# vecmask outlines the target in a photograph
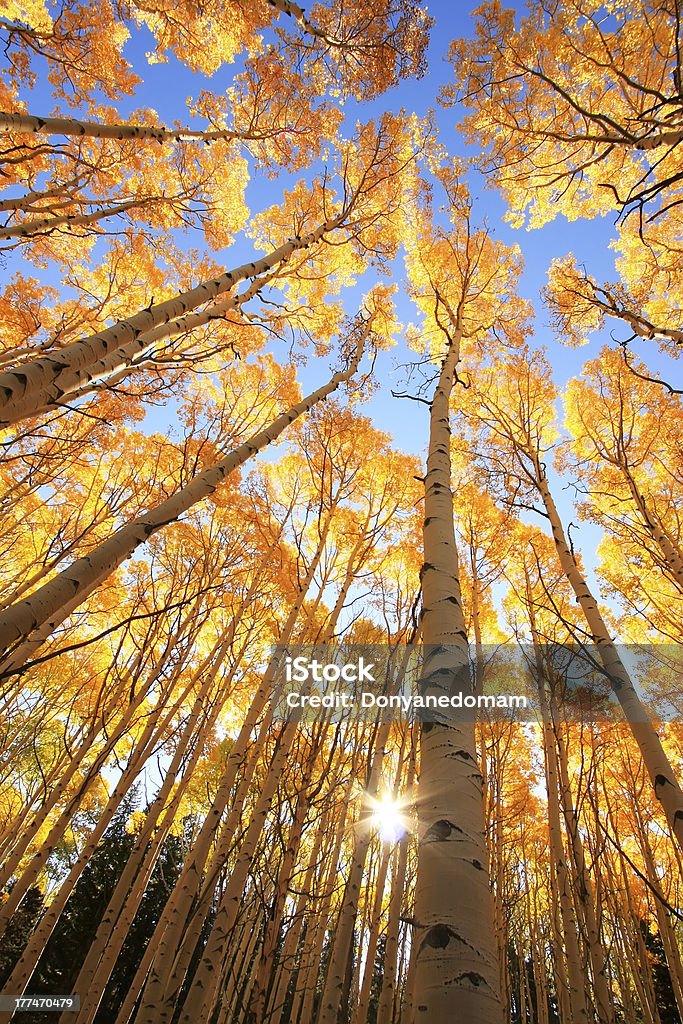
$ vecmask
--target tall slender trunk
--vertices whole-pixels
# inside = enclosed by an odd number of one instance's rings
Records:
[[[380,995],[377,1012],[377,1024],[392,1024],[396,1002],[400,921],[406,874],[409,838],[407,833],[394,849],[391,871],[391,893],[388,911],[388,921],[385,946],[384,968]]]
[[[605,961],[590,893],[577,823],[572,816],[572,806],[564,747],[559,752],[551,709],[553,705],[552,693],[549,701],[545,686],[546,672],[541,641],[539,637],[529,575],[525,565],[524,571],[527,608],[533,644],[536,681],[542,718],[543,745],[545,758],[551,864],[556,883],[563,926],[570,1011],[572,1021],[588,1021],[589,1015],[580,950],[581,936],[574,907],[573,894],[581,901],[587,926],[587,936],[593,969],[596,1006],[601,1024],[611,1024],[612,1016],[610,1000],[606,985]],[[567,855],[561,829],[560,792],[568,838],[573,852],[571,863]],[[576,874],[573,881],[570,862]],[[563,955],[559,949],[556,956]]]
[[[338,877],[338,868],[348,814],[351,789],[349,786],[340,814],[326,872],[321,872],[321,888],[323,893],[315,917],[310,916],[310,907],[304,946],[301,959],[303,979],[301,984],[297,983],[293,1001],[291,1016],[292,1021],[299,1021],[303,1024],[312,1024],[316,988],[332,899]]]
[[[279,957],[277,977],[269,995],[264,1016],[272,1024],[281,1024],[285,1011],[286,996],[292,979],[296,973],[295,960],[298,964],[297,951],[302,943],[302,935],[305,921],[314,914],[315,901],[312,897],[314,881],[319,868],[319,859],[323,842],[332,823],[322,814],[317,828],[315,841],[311,850],[296,906],[290,921]]]
[[[368,1015],[372,983],[374,978],[376,956],[379,938],[385,886],[389,866],[390,856],[389,846],[385,846],[382,850],[380,863],[375,884],[375,896],[374,901],[367,925],[368,934],[368,941],[365,950],[365,960],[363,976],[358,1002],[351,1018],[355,1024],[366,1024]]]
[[[220,1019],[228,1024],[234,1024],[239,1004],[243,1003],[242,994],[246,969],[260,940],[260,929],[252,918],[245,918],[233,945],[231,963],[225,967],[224,975],[225,983],[221,999],[223,1013]]]
[[[258,260],[241,265],[172,298],[150,306],[108,328],[42,357],[20,363],[13,369],[0,374],[0,426],[7,426],[35,414],[35,410],[60,399],[61,381],[66,375],[84,371],[117,350],[137,342],[143,334],[183,316],[204,303],[229,290],[245,279],[258,277],[289,258],[296,251],[306,249],[340,225],[345,217],[343,213],[326,221],[313,231],[301,236],[296,236]]]
[[[104,357],[88,364],[86,368],[70,372],[64,371],[60,376],[58,384],[52,385],[33,395],[33,415],[38,415],[59,407],[66,402],[72,403],[82,397],[117,384],[139,366],[146,357],[154,360],[153,349],[162,342],[218,320],[224,319],[229,312],[238,309],[256,295],[278,274],[274,271],[255,277],[243,291],[206,307],[200,311],[189,312],[138,335],[134,341],[126,345],[121,345]],[[287,260],[281,260],[277,267],[282,267]]]
[[[239,846],[237,857],[218,906],[210,935],[198,965],[178,1019],[180,1024],[193,1024],[197,1021],[210,1020],[214,1009],[217,994],[221,981],[220,967],[226,956],[229,938],[238,918],[244,886],[257,849],[257,844],[260,837],[299,727],[298,721],[289,721],[283,727],[261,791],[248,826]],[[161,1005],[152,1008],[148,1003],[136,1019],[141,1024],[161,1024],[172,1017],[177,1004],[184,973],[172,972]]]
[[[334,931],[333,944],[318,1015],[318,1024],[337,1024],[338,1016],[345,1011],[344,1002],[345,987],[350,978],[348,974],[353,954],[353,937],[357,919],[362,880],[366,861],[372,838],[372,832],[366,816],[361,816],[355,827],[353,852],[339,915]],[[381,722],[373,739],[366,787],[367,799],[373,800],[378,794],[386,745],[391,731],[391,722]]]
[[[670,826],[679,844],[683,847],[683,793],[656,731],[621,659],[594,597],[578,567],[575,557],[567,541],[559,514],[551,493],[543,466],[538,455],[532,454],[537,486],[547,513],[560,563],[580,605],[612,687],[618,699],[638,746],[656,795],[665,813]]]
[[[485,820],[490,821],[488,842],[494,916],[494,933],[496,938],[499,967],[501,1001],[503,1020],[507,1021],[512,1011],[511,1005],[512,991],[509,950],[510,936],[510,923],[504,901],[507,862],[506,853],[507,846],[503,830],[505,814],[502,799],[503,781],[505,770],[502,741],[505,734],[502,730],[505,726],[483,723],[480,728],[480,762],[482,774],[482,786],[485,803]],[[487,733],[490,740],[490,747],[486,741]]]
[[[683,1021],[683,971],[677,937],[672,926],[668,911],[659,900],[654,899],[655,911],[659,932],[665,955],[679,1016]],[[651,843],[639,809],[634,803],[633,811],[640,843],[643,853],[647,877],[653,888],[657,889],[661,884],[658,878]]]
[[[215,970],[215,963],[220,957],[235,923],[234,914],[238,908],[237,894],[245,879],[278,782],[278,772],[285,762],[287,753],[296,736],[296,730],[287,728],[280,738],[276,756],[268,769],[268,774],[249,828],[239,847],[238,856],[213,924],[208,947],[213,951],[202,956],[192,987],[188,996],[206,1006],[216,995],[220,980]],[[161,1006],[146,991],[144,1003],[149,1009],[156,1006],[155,1013],[160,1024],[166,1014],[172,1012],[186,974],[209,907],[217,872],[210,866],[202,890],[199,903],[195,908],[189,925],[185,930],[172,963],[166,954],[163,986],[164,996]],[[247,794],[249,778],[245,775],[224,830],[221,845],[214,856],[213,861],[223,865],[227,853],[226,842],[237,831],[241,809]],[[349,565],[347,578],[330,620],[325,628],[321,642],[329,642],[334,633],[354,567]],[[315,558],[309,569],[308,580],[312,579],[324,551],[332,513],[324,521]],[[271,728],[271,718],[266,717],[251,753],[254,764],[265,744]],[[290,615],[286,635],[280,642],[287,642],[295,619]],[[265,675],[269,680],[274,670],[274,662]],[[185,1014],[199,1012],[197,1004]],[[317,600],[321,598],[325,584],[319,588]]]
[[[576,872],[576,890],[577,903],[585,922],[586,935],[592,970],[596,1013],[600,1024],[612,1024],[614,1017],[612,999],[608,984],[606,959],[599,928],[594,887],[587,867],[578,818],[574,805],[570,779],[566,745],[556,723],[554,729],[559,775],[562,808]]]
[[[473,723],[433,723],[423,724],[418,811],[420,826],[413,937],[415,946],[413,1010],[414,1020],[438,1024],[451,1024],[452,1020],[476,1021],[480,1024],[501,1024],[499,977],[488,876],[488,858],[484,834],[481,775],[478,767]],[[443,362],[431,408],[425,496],[422,635],[426,651],[423,680],[427,692],[451,694],[457,679],[469,674],[467,642],[458,575],[458,559],[453,522],[453,501],[450,477],[450,402],[462,333],[459,321]]]
[[[158,923],[145,955],[117,1018],[117,1024],[127,1024],[144,985],[141,1011],[146,1003],[154,1014],[159,1007],[173,967],[176,954],[185,939],[191,955],[194,945],[188,939],[188,917],[194,905],[194,919],[190,931],[197,939],[196,928],[200,930],[209,907],[217,870],[224,861],[237,827],[251,779],[246,770],[233,802],[230,814],[216,840],[216,832],[240,771],[245,765],[252,735],[267,705],[276,671],[276,662],[272,661],[265,673],[230,752],[215,798]],[[279,636],[280,644],[288,644],[323,554],[330,523],[329,516],[323,524],[317,549]],[[252,764],[256,762],[266,742],[272,719],[267,713],[251,750]],[[217,848],[207,867],[209,852],[214,841]],[[202,886],[202,875],[206,868],[207,878]]]
[[[353,359],[347,369],[334,374],[327,384],[307,396],[237,448],[215,465],[194,477],[192,481],[169,498],[118,530],[84,557],[79,559],[26,599],[6,610],[0,616],[0,651],[7,651],[18,641],[23,641],[48,620],[61,621],[59,614],[66,604],[72,607],[74,596],[92,588],[93,584],[102,582],[140,546],[161,528],[175,521],[193,505],[214,493],[232,472],[278,438],[291,423],[333,392],[355,373],[371,326],[369,321],[361,332]]]
[[[186,128],[170,129],[160,126],[113,124],[58,117],[43,117],[35,115],[3,112],[0,116],[0,132],[18,134],[49,135],[61,135],[78,138],[95,138],[121,140],[147,140],[159,142],[190,140],[207,141],[241,138],[240,134],[226,129],[203,131]]]
[[[635,505],[644,526],[659,549],[666,569],[676,585],[683,591],[683,553],[670,537],[668,533],[652,513],[644,497],[636,483],[626,462],[622,460],[618,464],[623,474],[632,496]]]
[[[395,981],[398,926],[405,873],[408,831],[398,838],[390,859],[388,848],[383,851],[376,884],[375,900],[370,921],[370,935],[365,957],[365,971],[358,1005],[353,1019],[359,1024],[364,1024],[367,1018],[372,983],[374,974],[376,950],[379,938],[379,928],[384,901],[384,890],[387,873],[391,861],[392,877],[385,944],[381,991],[377,1009],[377,1020],[379,1024],[383,997],[385,1015],[388,1004],[392,1004]],[[412,794],[414,779],[414,765],[413,732],[403,734],[397,758],[398,764],[393,793],[394,801],[398,800],[400,794],[406,743],[410,744],[408,775],[406,781],[406,793]],[[397,872],[402,876],[399,886],[392,872]],[[391,916],[392,908],[394,912],[393,922]]]
[[[531,933],[534,979],[536,994],[536,1014],[537,1024],[549,1024],[547,981],[545,962],[545,953],[543,939],[538,927],[539,915],[538,906],[534,900],[534,917],[531,923]]]
[[[286,900],[300,847],[311,798],[308,792],[314,757],[317,751],[311,751],[299,792],[293,821],[288,834],[285,852],[281,862],[264,935],[263,948],[249,997],[246,1019],[252,1024],[260,1024],[264,1019],[266,1002],[270,986],[276,975],[276,955]]]
[[[39,627],[28,634],[25,640],[12,650],[10,654],[0,662],[0,676],[9,676],[19,672],[28,666],[41,647],[57,628],[66,619],[86,600],[99,584],[99,580],[95,579],[85,587],[79,589],[73,597],[60,606],[55,617],[49,616]]]
[[[138,199],[128,201],[86,213],[43,217],[32,220],[25,220],[6,228],[0,228],[0,240],[19,239],[25,239],[38,235],[43,235],[61,227],[71,230],[75,227],[89,225],[110,217],[121,215],[129,210],[143,206],[148,202],[153,200]]]
[[[551,865],[553,882],[557,889],[564,941],[563,948],[566,961],[570,1018],[573,1024],[589,1021],[582,959],[580,953],[580,936],[573,901],[573,888],[569,865],[562,835],[559,799],[559,777],[554,732],[546,714],[543,726],[543,740],[545,759]],[[556,956],[562,956],[562,950],[556,950]]]

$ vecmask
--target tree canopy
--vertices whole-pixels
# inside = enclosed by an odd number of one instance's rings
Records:
[[[467,11],[410,0],[325,0],[306,9],[289,0],[96,0],[8,0],[0,17],[4,76],[0,88],[0,544],[3,584],[0,601],[0,1020],[130,1024],[674,1024],[683,1020],[682,874],[683,427],[681,261],[683,89],[679,0],[530,0],[524,11],[489,2]],[[312,658],[320,656],[344,701],[320,704]],[[358,657],[383,673],[366,692],[339,669]],[[311,670],[295,693],[283,665]],[[76,996],[80,1007],[42,1002]]]

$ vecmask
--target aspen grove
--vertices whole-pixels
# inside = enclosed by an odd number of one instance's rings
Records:
[[[683,294],[683,13],[678,0],[527,0],[525,8],[411,0],[323,0],[306,9],[289,0],[2,0],[0,25],[0,1024],[676,1024],[683,1024]],[[339,660],[361,650],[368,680],[383,656],[386,675],[363,707]],[[290,692],[295,653],[328,652],[327,674]],[[333,678],[329,703],[314,697]]]

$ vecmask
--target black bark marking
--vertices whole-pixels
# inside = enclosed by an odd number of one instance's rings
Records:
[[[474,948],[466,940],[449,926],[445,924],[441,923],[431,927],[427,932],[422,941],[418,951],[418,955],[426,946],[437,949],[443,949],[447,947],[453,939],[470,948]],[[458,979],[472,975],[478,978],[485,983],[485,979],[480,975],[468,971],[468,974],[460,975]],[[473,982],[473,984],[479,984],[479,982]]]
[[[423,842],[438,842],[447,840],[453,831],[462,834],[463,830],[447,819],[439,819],[430,826],[423,838]]]
[[[427,946],[434,948],[442,949],[447,947],[453,934],[452,930],[447,925],[436,925],[429,929],[422,942],[422,947]]]
[[[457,981],[467,980],[475,987],[487,984],[486,979],[480,974],[474,971],[470,971],[462,974],[457,977]]]

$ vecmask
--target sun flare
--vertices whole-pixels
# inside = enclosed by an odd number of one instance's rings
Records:
[[[373,812],[370,821],[371,827],[376,829],[383,841],[390,843],[398,842],[404,836],[408,829],[408,823],[401,810],[401,805],[388,794],[384,794],[381,798],[372,800],[372,808]]]

